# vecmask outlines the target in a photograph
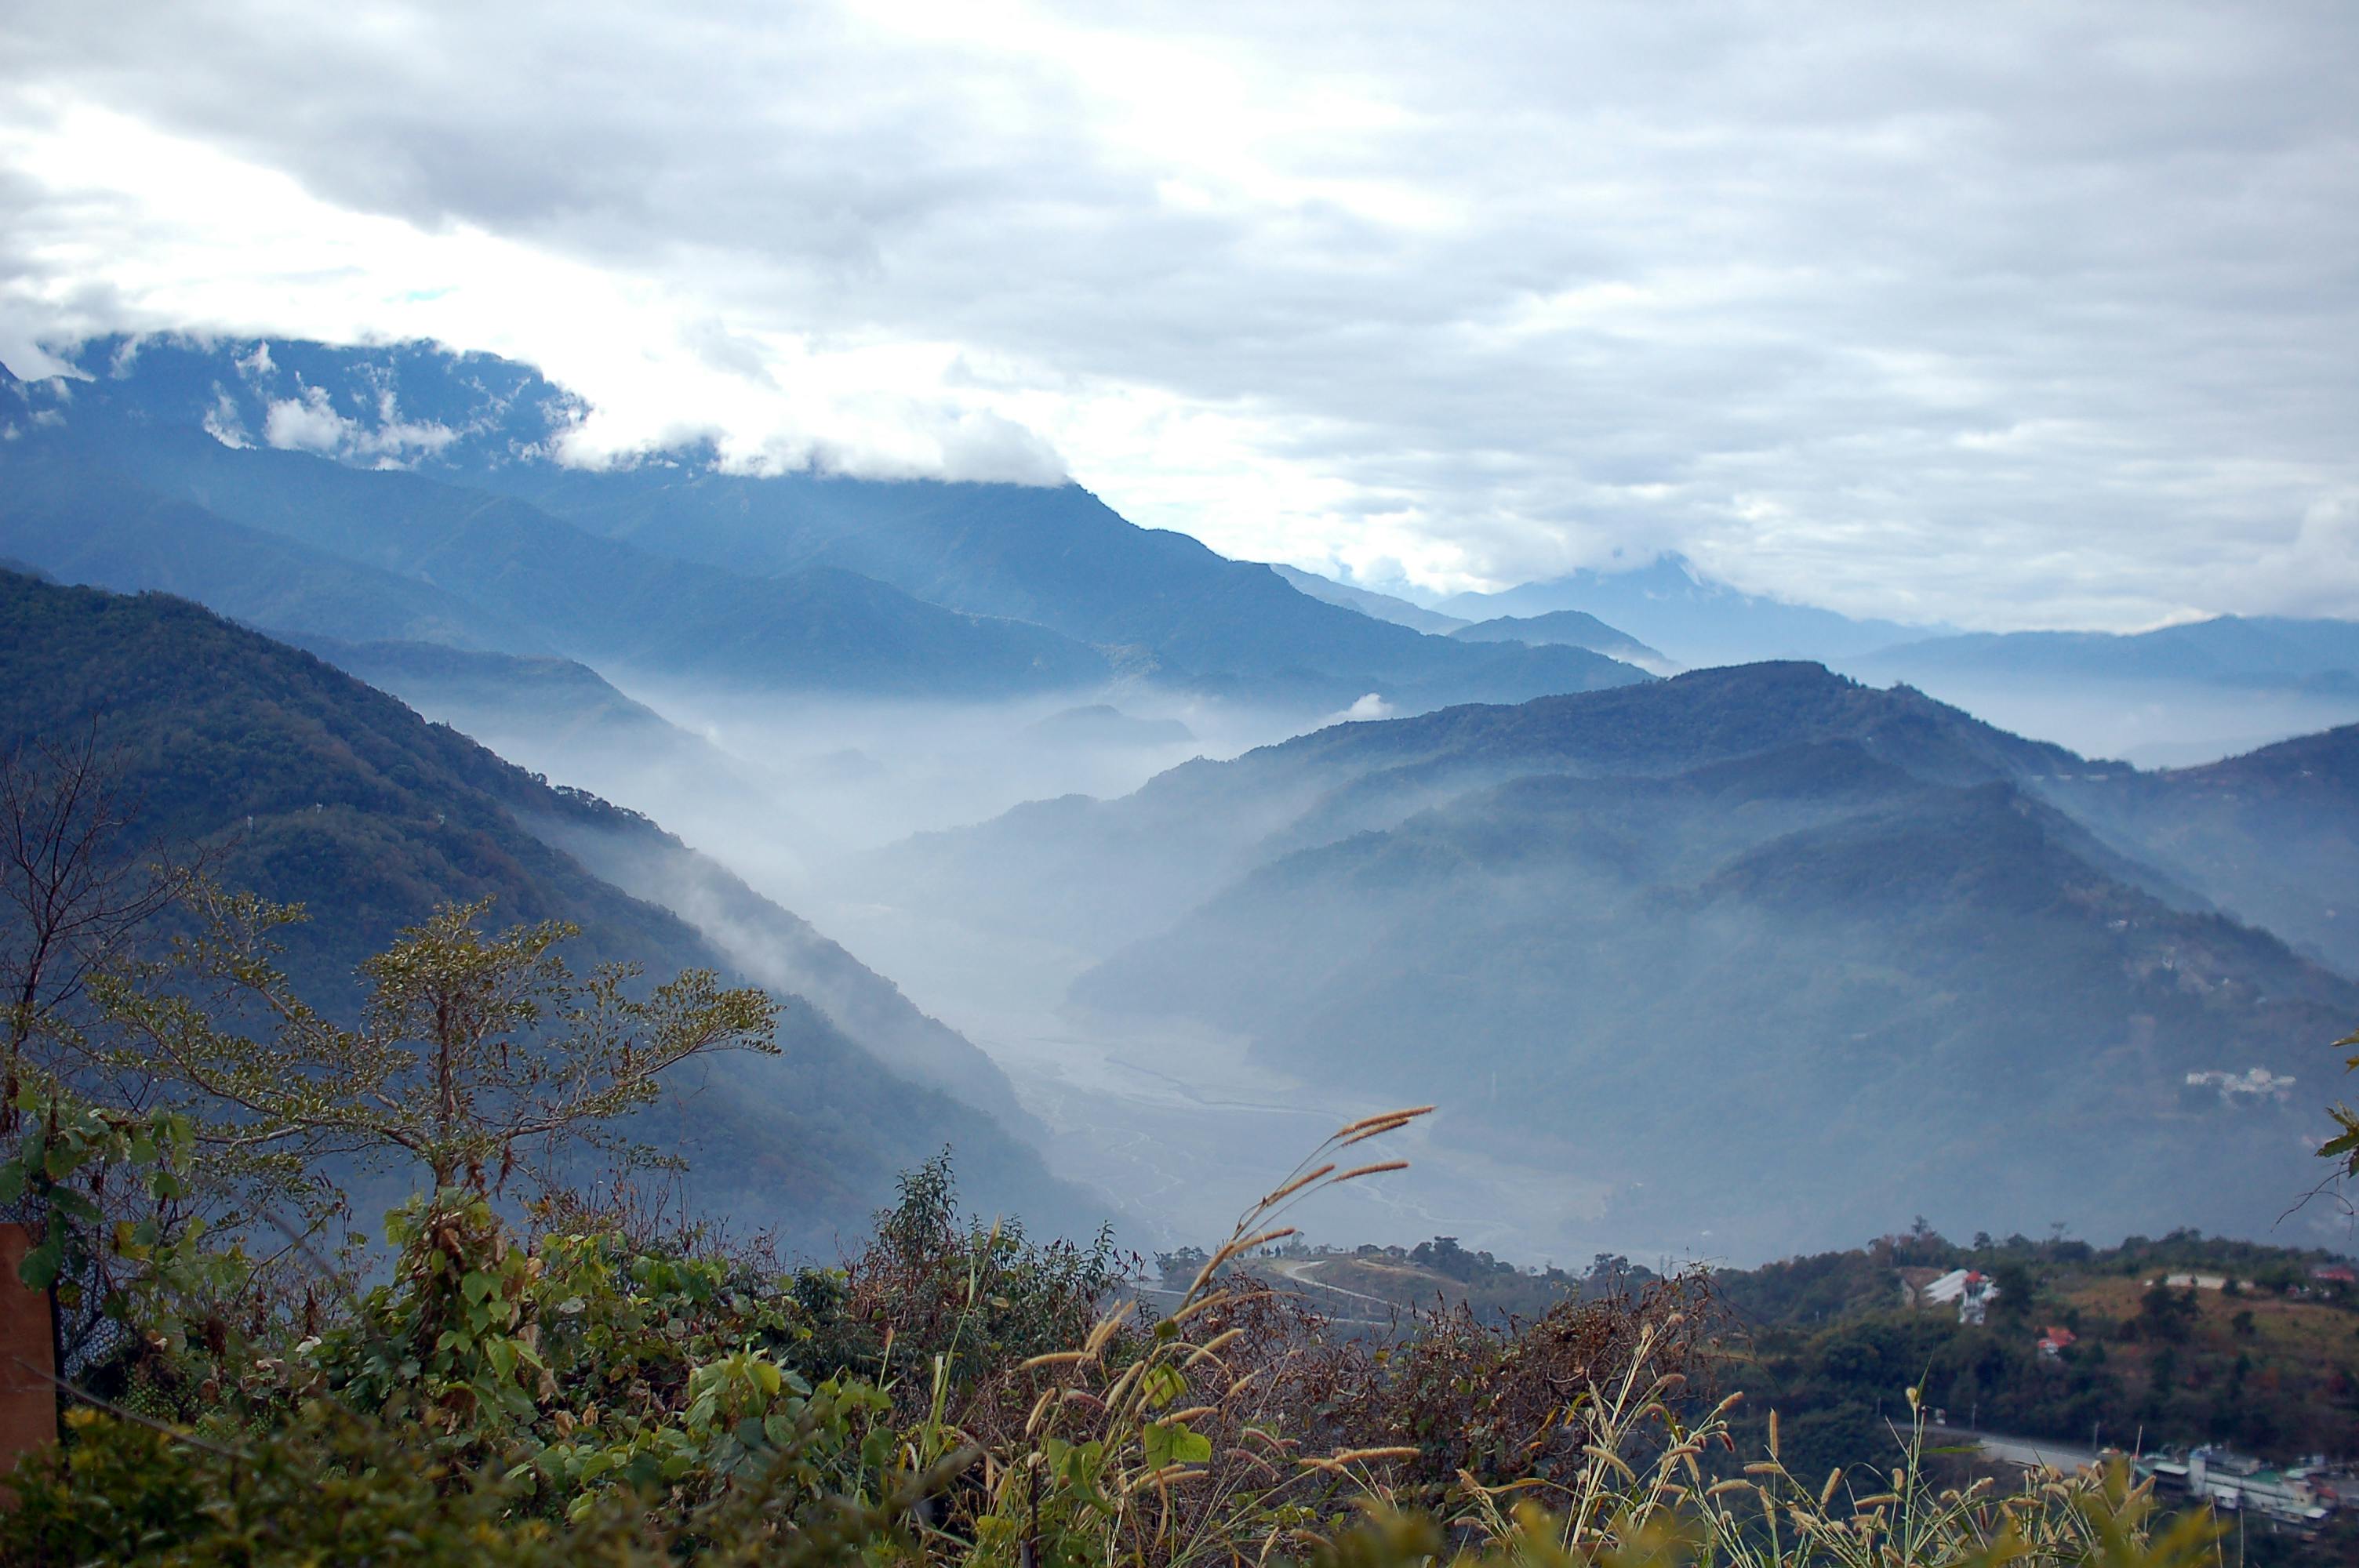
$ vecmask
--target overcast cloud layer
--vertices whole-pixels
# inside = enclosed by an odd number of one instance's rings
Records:
[[[1227,552],[1440,587],[1488,586],[1678,547],[1739,585],[1854,611],[1986,626],[2136,626],[2200,611],[2359,613],[2359,13],[2344,5],[1420,7],[1102,8],[617,5],[0,4],[0,358],[86,330],[175,327],[336,337],[428,335],[533,360],[598,404],[584,451],[609,453],[710,427],[739,461],[1046,481],[1070,472],[1137,521],[1186,529]]]

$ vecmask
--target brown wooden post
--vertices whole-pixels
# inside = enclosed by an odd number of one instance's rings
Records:
[[[59,1439],[57,1390],[53,1381],[55,1333],[51,1303],[47,1293],[23,1285],[17,1269],[34,1242],[30,1228],[20,1223],[0,1223],[0,1478],[13,1471],[19,1457],[28,1451]]]

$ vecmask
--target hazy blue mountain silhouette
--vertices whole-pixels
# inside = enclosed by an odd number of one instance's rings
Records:
[[[724,471],[697,449],[602,471],[564,466],[552,456],[581,406],[526,366],[412,343],[375,349],[168,339],[86,344],[81,359],[92,376],[62,397],[11,382],[19,430],[173,500],[480,600],[566,654],[696,673],[873,689],[1027,690],[1103,678],[1115,668],[1220,694],[1336,708],[1373,691],[1409,706],[1582,690],[1643,677],[1578,647],[1479,648],[1426,635],[1303,596],[1265,566],[1225,559],[1187,535],[1134,526],[1080,487],[872,481],[801,473],[764,476]],[[685,632],[668,644],[647,629],[658,600]]]
[[[2051,797],[2126,853],[2137,856],[2241,919],[2269,928],[2307,955],[2357,979],[2359,976],[2359,724],[2295,739],[2201,767],[2084,780],[2051,787]]]
[[[2223,616],[2129,634],[2081,632],[1978,633],[1913,642],[1882,649],[1850,663],[1862,673],[1887,679],[1972,676],[2073,681],[2168,681],[2359,693],[2359,622],[2330,619]]]
[[[1935,630],[1877,620],[1854,620],[1833,611],[1746,593],[1711,579],[1680,555],[1669,553],[1623,570],[1584,570],[1492,593],[1468,592],[1437,600],[1432,608],[1475,623],[1503,616],[1528,617],[1566,610],[1587,611],[1661,651],[1670,660],[1687,666],[1794,658],[1825,661],[1855,656]]]
[[[1328,577],[1274,562],[1270,568],[1288,583],[1311,598],[1356,611],[1370,617],[1430,633],[1446,635],[1469,623],[1460,618],[1440,613],[1397,597],[1343,583]]]
[[[774,578],[751,577],[648,553],[571,525],[517,500],[405,470],[360,468],[310,452],[231,446],[197,425],[165,423],[107,381],[52,406],[59,419],[0,448],[12,497],[0,511],[6,547],[53,572],[74,570],[114,589],[171,588],[245,620],[359,640],[456,641],[513,652],[560,652],[607,666],[745,685],[897,694],[983,696],[1097,684],[1112,672],[1105,655],[1038,625],[943,610],[859,575],[822,566]],[[273,581],[255,533],[303,549],[289,576]],[[203,574],[170,569],[175,562],[229,551],[245,558]],[[110,542],[101,566],[88,565],[92,537]]]
[[[1460,627],[1450,634],[1460,640],[1471,642],[1520,642],[1535,645],[1557,643],[1583,647],[1658,673],[1669,673],[1669,662],[1661,653],[1584,611],[1567,610],[1527,617],[1505,616]]]

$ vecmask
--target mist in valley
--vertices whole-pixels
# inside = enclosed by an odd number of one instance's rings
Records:
[[[913,838],[985,822],[1027,802],[1123,795],[1194,757],[1223,759],[1339,721],[1384,715],[1380,698],[1335,715],[1252,707],[1132,686],[986,704],[828,699],[708,689],[610,673],[615,686],[664,719],[665,731],[617,737],[596,725],[549,725],[545,714],[406,693],[427,717],[451,723],[517,763],[645,815],[837,941],[928,1012],[981,1047],[1007,1075],[1054,1171],[1110,1199],[1125,1241],[1154,1249],[1217,1239],[1241,1208],[1340,1122],[1387,1107],[1367,1085],[1287,1073],[1251,1060],[1241,1036],[1178,1022],[1113,1018],[1069,1005],[1069,987],[1107,951],[1033,920],[995,921],[971,902],[942,909],[918,885],[879,890],[876,861]],[[1448,1142],[1446,1114],[1413,1130],[1409,1178],[1343,1189],[1321,1216],[1329,1239],[1413,1242],[1442,1231],[1516,1257],[1582,1257],[1597,1195],[1547,1167],[1526,1167]],[[640,882],[610,860],[591,860],[600,873],[681,914],[766,983],[780,984],[776,934],[738,922],[690,877]],[[1031,889],[1021,861],[1004,868],[1009,903]]]
[[[1243,1206],[1339,1122],[1414,1098],[1443,1107],[1411,1134],[1409,1173],[1343,1191],[1320,1215],[1313,1240],[1410,1244],[1439,1233],[1527,1262],[1593,1256],[1747,1261],[1902,1226],[1917,1212],[1960,1229],[2049,1224],[2052,1197],[1998,1165],[1965,1188],[1934,1174],[1957,1152],[1937,1130],[1879,1146],[1875,1094],[1854,1097],[1840,1075],[1773,1090],[1692,1054],[1723,1022],[1776,1015],[1799,976],[1852,977],[1877,960],[1843,911],[1781,916],[1752,904],[1666,917],[1661,900],[1725,875],[1745,852],[1814,826],[1834,830],[1910,793],[1899,776],[1779,781],[1743,810],[1697,805],[1635,827],[1601,796],[1571,818],[1488,798],[1519,770],[1490,762],[1391,783],[1286,773],[1276,752],[1252,758],[1255,788],[1224,793],[1223,762],[1384,708],[1323,715],[1187,697],[1138,683],[988,703],[791,698],[606,674],[664,725],[627,737],[494,708],[440,713],[521,764],[644,814],[821,933],[992,1060],[1014,1087],[1013,1109],[951,1070],[940,1080],[1041,1144],[1055,1173],[1104,1196],[1127,1243],[1144,1249],[1216,1240]],[[2196,760],[2233,748],[2231,723],[2264,731],[2328,716],[2332,703],[2234,706],[2213,694],[2145,691],[1998,700],[2022,728],[2109,750]],[[842,1009],[807,970],[779,968],[780,933],[740,919],[692,874],[619,866],[571,844],[602,876],[678,911],[757,977]],[[1802,1117],[1843,1104],[1861,1145],[1834,1184],[1765,1199],[1731,1163]],[[2125,1037],[2117,1049],[2167,1117],[2287,1120],[2287,1107],[2175,1088],[2186,1069]],[[1818,984],[1781,1025],[1799,1045],[1835,1015],[1903,1055],[1923,1011],[1906,1000],[1810,1011]],[[1457,846],[1494,838],[1514,864],[1431,871],[1437,831]],[[1635,1008],[1614,1000],[1636,962],[1672,1000]],[[1321,870],[1375,844],[1409,870]],[[2229,1208],[2179,1206],[2195,1223],[2236,1223]],[[2241,1046],[2196,1069],[2246,1075]],[[1863,1183],[1859,1160],[1919,1173]],[[2281,1049],[2255,1055],[2273,1076],[2288,1067]],[[2298,1167],[2289,1143],[2261,1163]],[[1152,980],[1127,985],[1145,954]]]

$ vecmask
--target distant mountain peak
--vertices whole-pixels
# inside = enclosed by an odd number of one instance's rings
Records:
[[[1500,617],[1460,628],[1450,633],[1458,640],[1472,642],[1521,642],[1530,645],[1562,644],[1586,648],[1659,675],[1676,674],[1678,666],[1657,651],[1584,611],[1564,610],[1527,617]]]
[[[1682,554],[1668,550],[1641,562],[1611,568],[1591,568],[1491,593],[1462,593],[1440,600],[1432,608],[1477,623],[1505,617],[1535,617],[1565,611],[1585,611],[1658,650],[1670,661],[1689,666],[1797,656],[1819,659],[1847,657],[1940,629],[1850,618],[1833,611],[1746,592],[1709,575]]]

